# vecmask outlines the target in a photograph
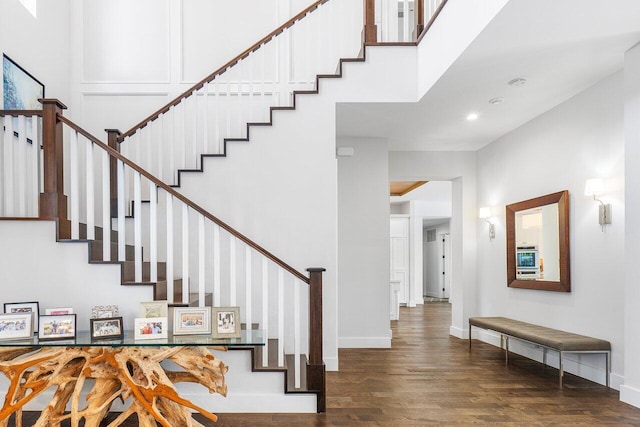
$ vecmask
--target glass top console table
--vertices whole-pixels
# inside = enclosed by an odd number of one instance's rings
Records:
[[[181,382],[199,383],[212,393],[227,394],[224,376],[229,367],[213,355],[210,349],[247,348],[265,345],[264,330],[243,330],[240,338],[214,338],[209,335],[169,335],[167,339],[135,340],[132,331],[125,332],[124,338],[113,340],[92,340],[89,331],[79,331],[74,340],[40,341],[36,338],[0,341],[0,370],[10,381],[3,406],[0,410],[0,425],[4,425],[12,414],[21,419],[23,406],[46,390],[53,390],[51,401],[41,412],[37,425],[56,425],[68,419],[72,426],[87,425],[99,425],[117,398],[132,403],[109,425],[118,426],[135,413],[138,418],[138,424],[143,427],[192,425],[192,412],[196,411],[213,421],[218,420],[215,415],[178,395],[175,384]],[[180,367],[179,371],[170,371],[160,363],[168,360]],[[90,387],[90,392],[81,400],[82,388]]]

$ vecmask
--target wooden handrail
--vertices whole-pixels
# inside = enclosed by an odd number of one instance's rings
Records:
[[[43,110],[0,110],[0,117],[9,116],[40,116],[40,118],[43,114]]]
[[[265,44],[301,19],[310,12],[316,9],[321,5],[330,0],[317,0],[312,4],[248,48],[206,77],[181,94],[164,106],[122,134],[118,138],[118,142],[122,142],[126,138],[136,133],[138,129],[142,129],[150,122],[155,120],[162,114],[170,110],[170,108],[178,104],[208,83],[212,81],[216,76],[221,75],[228,69],[232,67],[251,53],[257,50],[264,44]]]
[[[228,232],[232,235],[269,259],[305,283],[309,284],[310,279],[306,276],[248,238],[204,209],[151,174],[147,171],[89,133],[61,114],[58,114],[58,119],[76,131],[108,153],[112,157],[121,161],[132,169],[136,171],[153,183],[184,203]]]

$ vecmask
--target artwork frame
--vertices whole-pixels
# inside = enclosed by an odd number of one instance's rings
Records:
[[[213,338],[241,338],[240,308],[236,306],[234,307],[213,307],[212,310]]]
[[[168,317],[143,317],[143,318],[134,318],[134,340],[141,340],[166,339],[168,338]],[[156,326],[160,331],[155,331]],[[148,333],[146,328],[150,328]]]
[[[39,321],[39,301],[33,301],[31,302],[26,302],[4,303],[4,313],[18,313],[29,312],[33,313],[33,317],[32,330],[34,333],[38,333]]]
[[[36,78],[22,67],[15,61],[3,53],[3,109],[8,110],[42,110],[42,105],[38,100],[45,97],[45,86]]]
[[[99,305],[91,307],[91,319],[101,319],[105,318],[118,317],[119,311],[118,305]]]
[[[60,315],[73,314],[73,311],[74,312],[72,307],[57,307],[55,308],[49,308],[45,309],[45,315]]]
[[[0,314],[0,340],[6,340],[30,338],[33,336],[33,313],[24,312],[24,313]]]
[[[173,335],[187,335],[208,334],[212,334],[211,323],[211,307],[175,307],[173,310]]]
[[[105,340],[123,339],[124,335],[123,321],[123,317],[108,317],[104,318],[90,318],[90,333],[92,341]]]
[[[168,318],[168,304],[166,300],[161,301],[157,301],[141,302],[140,305],[139,318],[152,318],[163,317]]]
[[[65,315],[43,315],[39,317],[39,341],[68,340],[76,339],[76,314],[67,314]]]

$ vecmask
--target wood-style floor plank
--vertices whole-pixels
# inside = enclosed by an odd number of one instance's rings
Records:
[[[552,426],[563,425],[598,426],[640,426],[640,409],[619,402],[619,392],[566,373],[562,391],[557,386],[558,371],[517,355],[510,356],[510,365],[505,367],[503,354],[498,348],[476,341],[470,354],[467,340],[460,340],[449,335],[450,305],[441,301],[414,308],[401,308],[400,321],[392,322],[393,340],[391,349],[340,349],[340,372],[327,372],[327,414],[219,414],[218,423],[200,421],[207,426],[415,426],[450,425]],[[28,414],[33,422],[37,414]],[[133,419],[127,426],[137,426]],[[27,419],[24,425],[31,425]]]

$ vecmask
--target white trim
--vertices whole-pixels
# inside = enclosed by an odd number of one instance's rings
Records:
[[[338,342],[338,348],[391,348],[391,337],[339,337]]]
[[[640,408],[640,389],[625,385],[620,385],[620,401],[631,405]]]
[[[468,339],[468,329],[466,328],[462,329],[452,325],[451,327],[450,325],[450,335],[462,339]]]
[[[324,360],[326,371],[339,371],[339,360],[336,356],[335,358],[324,358]]]

